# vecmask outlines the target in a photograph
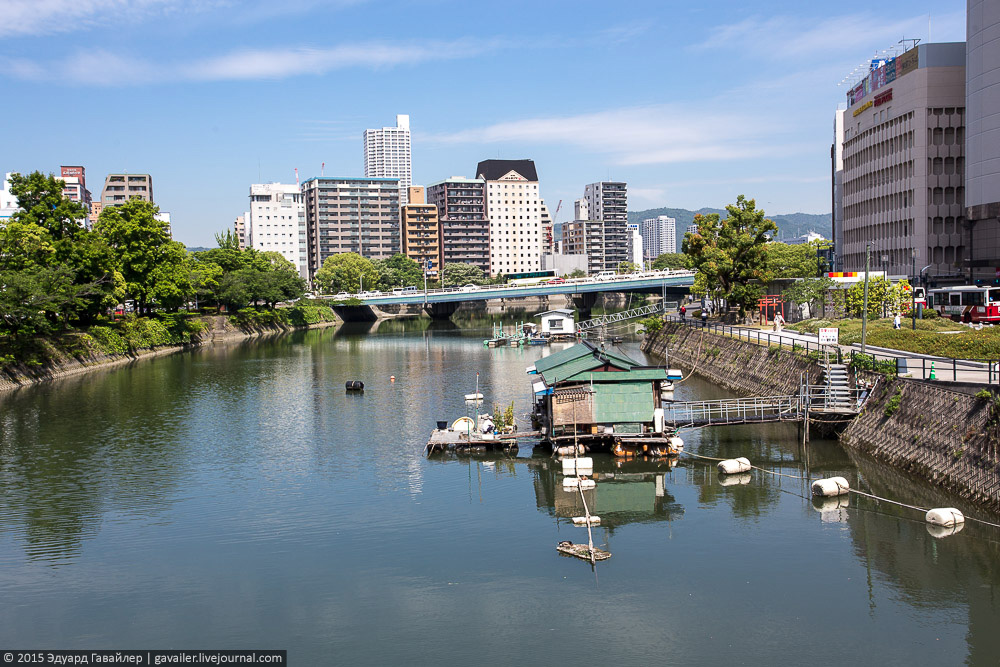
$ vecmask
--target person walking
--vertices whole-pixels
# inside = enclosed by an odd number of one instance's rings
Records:
[[[785,322],[783,317],[781,313],[777,312],[774,317],[773,323],[774,331],[778,332],[782,331],[783,326]]]
[[[701,319],[703,327],[703,328],[706,326],[708,317],[708,313],[706,308],[702,308],[701,313]]]
[[[897,312],[894,317],[893,322],[894,329],[901,329],[901,318],[899,313]]]

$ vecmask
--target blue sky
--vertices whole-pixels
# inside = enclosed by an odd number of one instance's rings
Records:
[[[207,245],[246,208],[250,182],[293,181],[296,166],[302,179],[317,175],[324,161],[327,175],[362,176],[362,130],[393,125],[398,112],[412,117],[414,183],[425,184],[455,175],[471,177],[478,160],[533,158],[550,211],[563,199],[559,222],[568,218],[586,183],[612,178],[629,182],[631,208],[721,206],[746,193],[769,213],[830,212],[829,161],[833,112],[847,90],[837,84],[860,63],[905,37],[960,42],[965,37],[965,1],[919,0],[889,8],[865,2],[658,2],[520,1],[486,2],[317,0],[1,0],[0,5],[0,78],[5,100],[0,117],[0,171],[57,171],[60,164],[82,164],[96,197],[108,172],[152,173],[156,203],[173,215],[175,238],[189,245]]]

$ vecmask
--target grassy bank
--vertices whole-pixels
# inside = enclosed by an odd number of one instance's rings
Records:
[[[194,313],[158,313],[150,317],[127,316],[122,318],[104,320],[87,328],[27,339],[12,339],[0,336],[0,373],[15,375],[24,370],[39,369],[73,359],[81,361],[94,360],[107,355],[120,356],[133,354],[139,351],[195,343],[207,327],[205,317]],[[333,311],[327,306],[299,305],[290,308],[262,309],[244,308],[229,318],[233,325],[245,331],[306,326],[336,320]]]
[[[903,319],[903,328],[894,330],[891,319],[869,320],[866,343],[870,345],[917,353],[973,360],[1000,359],[1000,327],[984,327],[980,332],[947,319],[936,318],[916,320],[916,330],[911,330],[911,319]],[[816,333],[820,327],[839,327],[839,337],[841,345],[850,345],[861,341],[862,320],[858,319],[826,320],[821,319],[810,319],[786,327],[804,333]]]

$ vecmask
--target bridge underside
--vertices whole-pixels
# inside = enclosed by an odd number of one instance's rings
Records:
[[[378,317],[372,308],[366,305],[357,305],[353,306],[332,306],[336,315],[345,322],[374,322],[378,320]]]
[[[425,311],[432,319],[439,320],[447,320],[457,311],[462,302],[453,301],[451,302],[429,303],[424,306]]]

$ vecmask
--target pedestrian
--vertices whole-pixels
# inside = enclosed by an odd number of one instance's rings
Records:
[[[897,312],[894,317],[893,322],[894,329],[900,329],[901,327],[901,318],[899,313]]]
[[[680,317],[682,320],[685,319],[686,310],[686,306],[682,305],[681,306],[679,310]]]
[[[703,327],[704,328],[705,327],[707,323],[708,315],[707,309],[703,308],[702,307],[701,314],[701,319]]]
[[[784,323],[784,319],[781,313],[777,312],[775,316],[773,321],[774,331],[779,332],[782,330]]]

